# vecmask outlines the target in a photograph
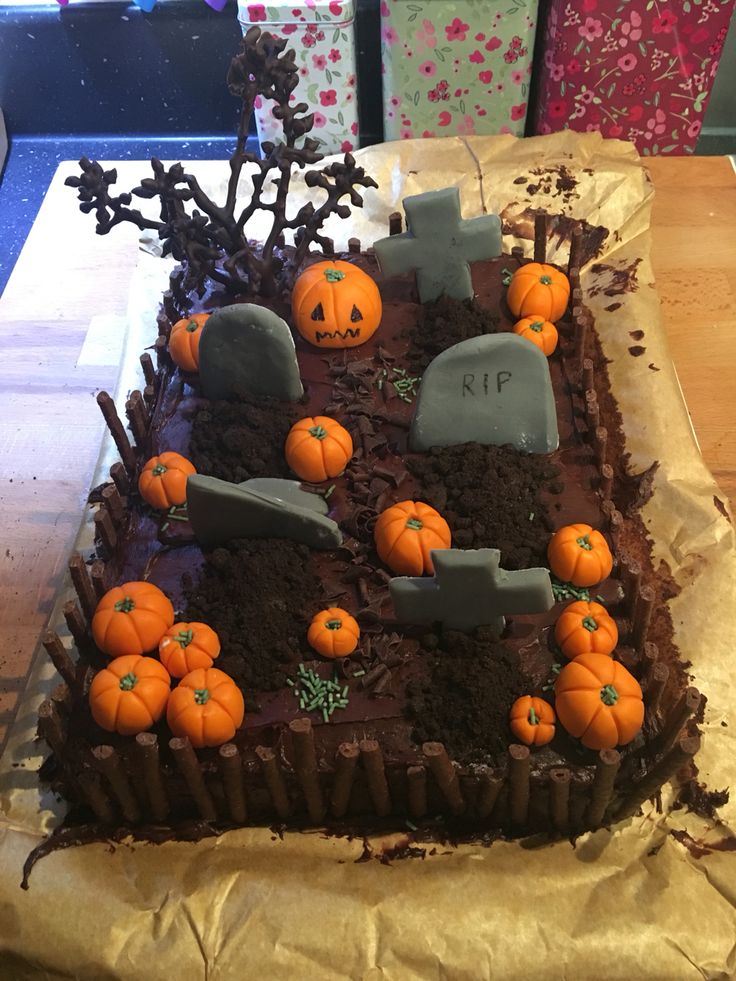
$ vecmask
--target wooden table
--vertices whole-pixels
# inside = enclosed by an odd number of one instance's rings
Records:
[[[137,257],[135,229],[123,225],[110,236],[94,238],[89,218],[78,213],[61,174],[57,172],[0,303],[0,331],[3,353],[0,375],[0,508],[3,515],[0,557],[0,747],[3,729],[12,717],[34,648],[52,607],[78,527],[102,437],[104,423],[91,398],[96,391],[115,386],[120,353],[115,338],[124,325],[129,283]],[[736,349],[729,344],[736,327],[736,176],[728,158],[664,158],[648,159],[656,191],[653,221],[653,263],[672,353],[706,462],[732,503],[736,506]]]

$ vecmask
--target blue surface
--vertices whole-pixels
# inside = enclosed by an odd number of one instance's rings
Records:
[[[12,140],[0,186],[0,293],[2,293],[38,211],[52,177],[60,161],[84,156],[102,160],[147,159],[153,156],[175,160],[227,159],[232,151],[235,137],[175,137],[163,139],[159,137],[107,138],[96,136],[77,136],[65,138],[30,137],[17,137]],[[75,192],[70,188],[70,204],[75,202]],[[140,177],[147,176],[144,169]]]

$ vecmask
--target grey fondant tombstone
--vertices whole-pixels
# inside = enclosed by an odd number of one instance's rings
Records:
[[[473,441],[486,445],[511,444],[526,453],[549,453],[556,449],[559,442],[555,403],[547,359],[535,345],[515,334],[503,333],[472,338],[457,344],[438,355],[429,365],[423,376],[411,427],[410,442],[412,449],[422,451],[434,446],[448,446]]]
[[[286,322],[271,310],[255,304],[234,304],[215,311],[207,320],[202,331],[199,350],[199,374],[204,395],[211,399],[226,399],[245,394],[268,396],[284,401],[295,401],[301,397],[303,391],[293,338]]]
[[[469,263],[478,260],[497,257],[502,253],[501,221],[497,215],[487,215],[465,220],[461,216],[459,190],[453,187],[411,196],[403,200],[408,230],[404,233],[384,238],[373,243],[383,274],[395,275],[416,271],[418,293],[423,303],[433,300],[444,294],[459,299],[471,298],[473,294]]]
[[[539,568],[508,572],[500,568],[500,552],[496,549],[485,548],[476,550],[449,549],[431,551],[435,574],[433,578],[396,577],[391,580],[389,586],[398,621],[411,624],[427,624],[440,621],[447,628],[468,632],[479,626],[491,626],[500,634],[504,625],[504,614],[538,613],[548,611],[555,602],[547,569]]]
[[[296,482],[272,479],[258,479],[235,484],[212,477],[196,474],[187,480],[187,497],[188,517],[197,540],[203,548],[214,548],[237,538],[285,538],[318,549],[333,549],[341,544],[342,536],[337,524],[325,516],[327,509],[326,503],[316,495],[301,490]]]

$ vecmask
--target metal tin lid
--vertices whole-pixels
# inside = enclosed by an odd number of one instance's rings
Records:
[[[316,23],[341,24],[354,20],[356,0],[278,0],[278,2],[261,2],[261,0],[238,0],[238,18],[240,22],[248,25],[259,24],[266,26],[272,24],[301,24]]]

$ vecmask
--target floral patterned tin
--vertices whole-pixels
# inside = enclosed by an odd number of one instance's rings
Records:
[[[539,97],[534,114],[535,133],[548,133],[566,128],[582,131],[599,130],[604,136],[627,139],[635,143],[641,155],[690,153],[694,151],[735,2],[730,0],[552,0],[544,29],[544,62],[539,67]]]
[[[381,0],[383,96],[385,139],[499,133],[524,134],[537,13],[537,0]]]
[[[296,52],[296,62],[299,67],[300,83],[291,98],[307,103],[315,119],[313,130],[309,135],[320,142],[320,150],[325,153],[348,152],[359,146],[354,18],[355,14],[355,0],[292,0],[288,2],[273,3],[238,0],[238,18],[244,33],[254,24],[278,37],[284,37]],[[260,142],[282,139],[281,123],[272,115],[273,101],[259,99],[256,103],[256,125]]]

